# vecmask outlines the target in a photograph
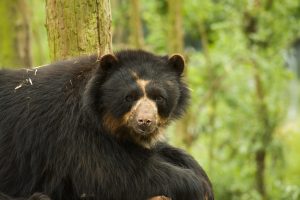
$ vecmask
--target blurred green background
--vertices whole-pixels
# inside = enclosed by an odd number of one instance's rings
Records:
[[[167,137],[171,143],[185,149],[195,157],[207,172],[213,183],[216,199],[225,200],[259,200],[263,199],[294,200],[300,199],[300,58],[300,2],[296,0],[164,0],[157,1],[140,0],[111,0],[113,25],[113,49],[141,48],[161,54],[181,52],[186,58],[186,79],[191,89],[192,97],[189,110],[186,116],[167,130]],[[26,10],[22,9],[28,18],[26,26],[31,36],[30,45],[30,61],[27,66],[43,65],[50,62],[45,25],[45,2],[41,0],[28,0]],[[0,66],[22,67],[11,54],[13,45],[5,38],[15,31],[9,27],[13,23],[22,26],[23,21],[6,15],[8,0],[0,0],[0,11],[3,15],[0,19]]]

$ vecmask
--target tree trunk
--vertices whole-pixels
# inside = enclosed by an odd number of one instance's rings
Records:
[[[263,147],[262,149],[256,151],[255,155],[256,165],[256,177],[257,189],[258,191],[261,195],[263,199],[267,199],[267,197],[265,187],[265,161],[266,151]]]
[[[169,51],[172,53],[182,53],[183,51],[183,34],[182,15],[182,0],[168,0],[168,4],[169,20],[169,25],[170,27],[168,33],[168,38],[172,38],[172,39],[169,43]]]
[[[144,45],[143,31],[142,27],[141,18],[140,12],[141,13],[139,0],[131,0],[131,14],[130,19],[131,23],[131,27],[130,32],[131,30],[131,36],[130,41],[132,45],[136,48],[142,48]]]
[[[31,37],[30,36],[29,13],[27,9],[27,5],[26,0],[0,0],[0,11],[1,15],[0,22],[0,58],[0,66],[13,66],[32,67],[32,59],[30,41]]]
[[[261,194],[263,200],[264,200],[268,199],[267,190],[266,192],[265,171],[265,166],[267,151],[267,149],[272,139],[273,129],[270,124],[270,118],[268,109],[267,105],[265,101],[265,93],[261,76],[258,67],[259,67],[257,63],[253,60],[254,74],[255,85],[256,91],[255,89],[257,101],[257,108],[258,120],[262,123],[263,129],[261,132],[260,143],[263,145],[258,149],[257,149],[255,153],[256,171],[256,179],[257,189],[260,194]]]
[[[112,51],[111,16],[110,0],[78,0],[74,1],[66,0],[46,0],[46,7],[47,11],[46,24],[48,35],[48,39],[50,51],[50,56],[52,60],[57,60],[75,56],[92,54],[98,52],[99,56]]]

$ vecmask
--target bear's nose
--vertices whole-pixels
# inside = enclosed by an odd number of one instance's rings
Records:
[[[152,120],[150,119],[144,118],[140,118],[136,121],[138,121],[138,125],[141,126],[150,126],[152,122]]]
[[[134,110],[134,117],[131,118],[134,125],[134,129],[139,133],[143,134],[147,134],[153,132],[156,126],[157,114],[157,110],[156,105],[146,98],[143,99],[142,99],[137,103],[137,107]]]
[[[137,121],[138,129],[142,131],[149,132],[152,128],[153,122],[152,124],[153,120],[149,118],[138,118]]]

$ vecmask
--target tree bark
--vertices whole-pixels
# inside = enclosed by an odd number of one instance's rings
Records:
[[[50,51],[50,56],[52,60],[57,60],[80,55],[88,55],[97,52],[99,56],[112,51],[111,16],[110,0],[46,0],[47,17],[46,18],[46,26],[48,34],[48,39]]]
[[[259,193],[260,193],[263,198],[263,199],[267,199],[266,191],[265,186],[265,161],[266,151],[263,147],[262,149],[258,150],[255,152],[256,170],[256,177],[257,189]]]
[[[261,195],[263,200],[264,200],[268,199],[268,195],[266,190],[265,171],[265,166],[267,153],[267,149],[272,139],[272,135],[274,131],[270,124],[270,120],[269,111],[267,105],[265,101],[265,94],[266,96],[264,89],[262,79],[258,70],[258,65],[253,59],[254,74],[256,98],[257,98],[257,108],[258,118],[261,123],[263,127],[263,129],[261,133],[260,141],[258,141],[262,144],[260,148],[255,151],[256,173],[256,179],[257,189],[258,191]]]
[[[0,58],[0,66],[11,66],[15,67],[17,66],[28,67],[32,67],[32,60],[30,40],[31,40],[29,19],[30,15],[28,11],[27,6],[26,0],[0,0],[0,11],[1,15],[0,22]]]
[[[170,27],[168,33],[168,38],[172,38],[172,39],[169,43],[169,51],[172,53],[182,53],[183,51],[183,33],[182,14],[182,0],[168,0],[168,4],[169,20],[169,25]]]
[[[131,17],[130,15],[131,21],[131,30],[130,28],[131,34],[131,42],[135,48],[142,48],[144,45],[143,31],[142,26],[141,17],[140,13],[141,13],[139,0],[131,0]]]

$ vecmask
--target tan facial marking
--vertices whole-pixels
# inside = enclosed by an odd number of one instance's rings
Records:
[[[132,78],[133,76],[134,80],[138,80],[139,78],[138,74],[136,72],[132,71],[131,70]]]
[[[127,124],[130,119],[132,116],[132,109],[124,115],[123,120],[125,123],[123,124]]]
[[[151,100],[144,96],[144,97],[139,100],[138,101],[134,107],[133,107],[132,111],[135,112],[138,110],[138,112],[141,112],[146,113],[150,111],[158,113],[157,112],[157,107],[155,103]],[[156,120],[157,118],[157,113],[156,115]]]
[[[109,113],[105,115],[103,119],[104,119],[103,122],[105,126],[109,131],[110,129],[112,133],[115,133],[116,129],[120,126],[120,121],[116,119],[110,114]]]
[[[158,124],[160,127],[164,127],[169,124],[169,120],[167,118],[163,118],[159,116],[158,123]]]
[[[130,112],[131,116],[126,118],[130,120],[136,118],[140,116],[144,116],[142,117],[148,116],[150,120],[151,119],[155,119],[156,120],[152,122],[156,124],[157,125],[155,125],[157,129],[152,132],[146,137],[135,132],[134,131],[130,133],[132,138],[139,144],[145,148],[146,148],[150,149],[153,145],[154,146],[157,142],[165,140],[164,139],[162,128],[160,125],[163,126],[164,122],[160,121],[163,120],[159,117],[157,107],[155,102],[149,99],[145,96],[138,100]]]
[[[156,144],[159,142],[161,142],[165,141],[165,138],[163,134],[162,135],[162,131],[158,130],[154,132],[153,132],[150,137],[149,136],[147,140],[146,140],[136,137],[134,137],[136,142],[142,146],[147,149],[151,149]]]
[[[146,90],[145,92],[146,85],[151,81],[147,80],[139,79],[136,81],[138,85],[142,90],[145,97],[146,95]]]
[[[132,118],[131,112],[127,112],[122,118],[123,119],[118,119],[113,116],[109,113],[105,114],[103,118],[103,123],[104,125],[110,132],[112,134],[119,138],[121,138],[124,136],[120,135],[123,133],[118,132],[118,128],[120,128],[122,126],[127,124],[130,119],[131,116]]]

